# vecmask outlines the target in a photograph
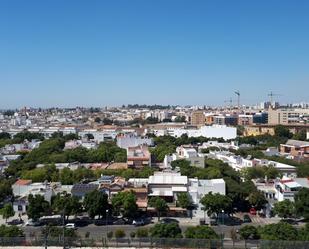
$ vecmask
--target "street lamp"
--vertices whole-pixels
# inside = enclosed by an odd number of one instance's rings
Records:
[[[221,237],[222,249],[223,247],[223,237],[224,239],[223,226],[221,229]],[[224,224],[224,210],[222,210],[222,227]]]
[[[105,223],[106,227],[106,239],[108,235],[108,224],[107,226],[108,220],[108,214],[109,210],[107,208],[106,211],[106,219]]]

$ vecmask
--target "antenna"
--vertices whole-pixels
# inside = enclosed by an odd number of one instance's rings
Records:
[[[271,105],[273,101],[273,97],[276,96],[281,96],[281,94],[276,94],[271,91],[268,95],[270,97],[270,101]]]
[[[240,91],[238,90],[233,92],[237,95],[237,101],[238,109],[240,109]]]

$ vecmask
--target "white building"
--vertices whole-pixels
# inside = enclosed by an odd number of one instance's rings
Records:
[[[197,152],[196,149],[191,146],[189,146],[183,145],[176,148],[176,153],[174,153],[171,155],[166,155],[164,159],[164,166],[167,167],[171,167],[171,162],[177,160],[183,159],[189,161],[191,166],[199,167],[200,168],[204,168],[205,166],[205,162],[204,155]]]
[[[130,147],[136,147],[141,145],[154,146],[153,139],[145,137],[135,136],[137,135],[130,133],[132,134],[128,134],[122,135],[117,136],[117,146],[121,148],[126,149]]]

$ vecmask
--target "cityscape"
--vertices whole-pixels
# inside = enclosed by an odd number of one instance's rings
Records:
[[[272,249],[309,248],[309,122],[308,45],[309,5],[305,0],[294,3],[287,1],[221,1],[126,1],[31,1],[26,2],[0,2],[0,23],[6,24],[0,44],[0,130],[0,247],[21,249],[62,248],[145,248]]]

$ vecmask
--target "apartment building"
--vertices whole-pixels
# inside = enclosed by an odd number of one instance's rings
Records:
[[[305,109],[275,109],[277,110],[270,109],[268,112],[268,123],[274,125],[280,124],[284,125],[291,124],[308,124],[309,122],[309,108]]]
[[[205,125],[206,118],[205,117],[204,111],[200,110],[196,110],[198,111],[193,111],[191,115],[191,125],[195,126],[200,127],[204,125]]]
[[[183,159],[189,161],[191,166],[202,168],[206,167],[205,166],[205,162],[204,155],[198,153],[194,147],[190,145],[183,145],[176,148],[176,153],[174,153],[171,155],[166,155],[164,159],[164,166],[166,167],[170,167],[172,161],[179,160]]]
[[[127,161],[128,167],[133,168],[142,168],[146,166],[151,166],[151,155],[149,151],[148,146],[144,145],[139,145],[141,146],[132,147],[128,147],[127,150]]]

